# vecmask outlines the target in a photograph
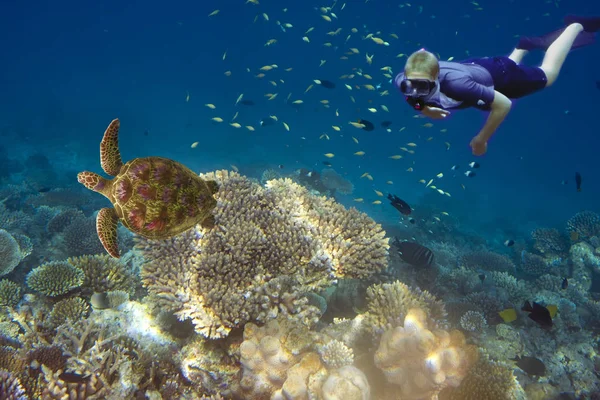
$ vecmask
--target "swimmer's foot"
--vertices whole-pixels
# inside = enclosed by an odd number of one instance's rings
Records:
[[[600,30],[600,17],[598,16],[592,17],[588,17],[572,15],[568,15],[564,17],[564,22],[567,26],[573,23],[578,23],[582,24],[585,32],[589,32],[593,33]]]
[[[536,37],[521,37],[517,45],[517,49],[521,49],[530,51],[536,49],[545,50],[561,35],[565,28],[561,28],[561,29],[554,31],[542,36]],[[579,34],[571,46],[571,50],[595,43],[595,33],[584,30],[584,31]]]

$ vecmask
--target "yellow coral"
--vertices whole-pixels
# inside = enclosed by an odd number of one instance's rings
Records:
[[[475,351],[473,346],[466,345],[464,337],[459,331],[448,332],[439,330],[431,331],[427,328],[427,315],[422,309],[410,309],[404,320],[404,325],[385,331],[375,355],[375,365],[382,370],[388,382],[393,385],[397,386],[403,400],[428,398],[436,394],[445,387],[458,385],[466,374],[469,368],[473,364]]]

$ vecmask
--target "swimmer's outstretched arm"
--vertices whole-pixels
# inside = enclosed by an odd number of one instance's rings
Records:
[[[500,125],[504,120],[511,109],[512,103],[510,99],[503,94],[497,91],[494,91],[494,99],[490,106],[490,112],[486,121],[482,129],[472,140],[470,144],[474,155],[483,155],[487,149],[487,143]]]

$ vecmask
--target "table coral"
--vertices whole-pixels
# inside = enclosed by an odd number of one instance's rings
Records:
[[[12,235],[7,231],[3,229],[0,229],[0,277],[13,271],[16,266],[20,263],[23,257],[18,243]]]
[[[332,284],[336,278],[347,277],[363,278],[385,268],[387,264],[388,240],[380,226],[365,214],[353,209],[347,210],[332,199],[312,195],[304,188],[288,180],[270,180],[264,189],[259,184],[237,174],[220,171],[201,177],[219,182],[220,188],[215,196],[218,202],[214,212],[216,227],[209,231],[199,226],[179,236],[159,242],[140,239],[141,252],[148,261],[142,268],[142,280],[157,305],[173,311],[182,319],[191,318],[198,333],[211,338],[226,337],[232,329],[251,321],[265,322],[282,314],[308,324],[315,323],[320,311],[309,303],[304,293],[319,291]]]

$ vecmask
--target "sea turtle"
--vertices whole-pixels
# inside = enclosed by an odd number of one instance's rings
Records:
[[[117,226],[119,220],[131,231],[144,237],[152,239],[161,239],[174,236],[189,229],[199,223],[208,228],[214,227],[214,217],[212,211],[217,203],[213,196],[219,188],[215,181],[205,181],[184,165],[169,159],[158,157],[137,158],[123,164],[118,147],[119,120],[115,119],[109,125],[100,144],[100,154],[101,166],[105,173],[114,177],[112,181],[92,172],[82,172],[78,174],[78,181],[91,190],[101,193],[110,200],[115,208],[104,208],[99,211],[96,222],[97,233],[106,251],[115,258],[119,257],[117,234]]]

